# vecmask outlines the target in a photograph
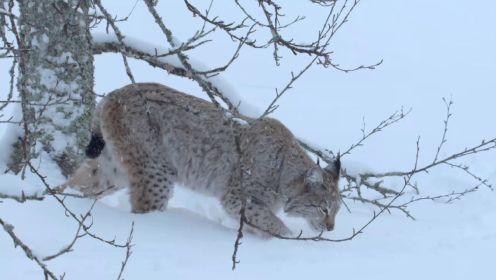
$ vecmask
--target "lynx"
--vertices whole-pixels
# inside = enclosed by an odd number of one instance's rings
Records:
[[[274,213],[282,208],[288,215],[305,218],[316,231],[333,230],[336,216],[341,202],[338,186],[340,171],[340,159],[322,169],[306,154],[290,131],[277,120],[269,118],[252,119],[242,116],[243,121],[237,121],[217,108],[211,103],[159,84],[144,83],[129,85],[114,91],[101,100],[95,111],[92,128],[92,138],[86,152],[88,158],[65,185],[73,187],[88,195],[99,197],[129,185],[132,211],[138,213],[165,209],[172,194],[174,184],[178,183],[202,193],[218,197],[227,214],[239,219],[240,211],[244,204],[246,218],[255,230],[282,236],[289,236],[292,232]]]

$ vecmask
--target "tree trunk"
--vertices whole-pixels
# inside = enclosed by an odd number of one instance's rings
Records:
[[[84,147],[89,142],[91,114],[95,105],[95,97],[93,93],[94,73],[93,57],[91,51],[91,36],[89,30],[90,20],[88,16],[89,0],[45,0],[41,1],[19,0],[20,16],[19,22],[20,30],[20,52],[18,88],[22,99],[22,109],[25,135],[15,146],[10,166],[13,171],[19,172],[25,164],[26,160],[37,158],[45,152],[58,164],[65,176],[70,175],[84,157]]]

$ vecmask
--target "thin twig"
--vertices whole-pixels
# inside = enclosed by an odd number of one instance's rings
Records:
[[[438,159],[439,154],[443,146],[447,141],[446,136],[447,136],[448,126],[450,118],[452,115],[450,111],[453,103],[452,99],[450,98],[449,102],[444,98],[442,99],[445,105],[446,109],[446,117],[444,121],[443,122],[443,132],[442,136],[441,141],[438,147],[434,158],[433,163],[435,163]]]
[[[122,263],[121,262],[121,267],[118,275],[117,280],[121,280],[122,275],[130,257],[132,253],[131,249],[133,245],[131,243],[133,238],[134,226],[134,222],[132,222],[131,228],[126,244],[126,254],[124,259]]]
[[[237,254],[239,247],[241,244],[241,240],[243,237],[243,232],[244,224],[247,223],[246,217],[245,214],[245,209],[246,201],[243,200],[243,204],[240,210],[240,215],[238,231],[236,239],[234,244],[234,248],[232,256],[232,270],[234,271],[236,267],[236,266],[239,262],[239,260],[237,260]]]
[[[14,231],[14,226],[11,225],[6,222],[2,219],[0,217],[0,224],[3,228],[6,233],[10,236],[13,242],[15,247],[19,246],[23,251],[27,257],[31,260],[35,261],[35,262],[43,271],[44,275],[50,277],[50,279],[57,280],[60,278],[56,277],[54,273],[48,269],[47,265],[34,254],[31,248],[27,245],[20,239],[19,239]]]

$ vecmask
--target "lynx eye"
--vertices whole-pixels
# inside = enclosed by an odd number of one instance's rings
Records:
[[[319,207],[320,212],[321,212],[326,215],[328,214],[328,209],[326,208]]]

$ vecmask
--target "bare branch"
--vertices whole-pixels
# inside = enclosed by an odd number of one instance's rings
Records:
[[[323,232],[321,232],[317,235],[308,237],[302,237],[302,231],[295,237],[291,237],[275,234],[265,229],[259,227],[247,219],[244,213],[244,209],[246,206],[246,202],[244,203],[240,212],[240,225],[238,229],[238,237],[235,242],[232,260],[233,260],[233,271],[235,268],[235,264],[240,262],[236,258],[240,240],[242,236],[243,225],[246,224],[270,235],[271,236],[279,239],[297,241],[313,241],[320,242],[318,241],[333,242],[343,242],[352,240],[364,232],[366,228],[370,226],[374,221],[386,211],[388,211],[396,200],[404,194],[404,191],[410,182],[414,173],[412,173],[403,177],[404,181],[402,188],[387,204],[384,204],[378,212],[374,212],[371,218],[357,230],[353,229],[352,233],[347,237],[338,239],[334,239],[323,237]],[[418,163],[420,147],[419,146],[419,138],[416,144],[416,153],[415,162],[412,170],[416,170]]]
[[[385,119],[381,121],[378,125],[368,132],[366,134],[365,127],[365,121],[363,127],[361,130],[362,132],[362,138],[357,142],[351,145],[345,152],[341,153],[341,157],[351,153],[354,149],[363,145],[363,142],[373,135],[376,134],[386,128],[405,118],[411,111],[411,109],[405,112],[402,107],[400,110],[395,112]]]
[[[0,15],[11,17],[15,19],[18,19],[18,17],[14,14],[13,13],[0,8]]]
[[[207,94],[214,105],[221,109],[222,107],[216,99],[216,97],[222,100],[226,105],[228,109],[233,115],[237,116],[238,114],[237,107],[233,105],[229,99],[225,97],[225,95],[221,93],[219,89],[210,82],[198,75],[190,63],[188,58],[182,51],[178,51],[177,55],[183,66],[190,77],[197,82],[202,89]],[[171,30],[167,28],[162,19],[156,10],[153,1],[149,0],[145,0],[145,4],[146,4],[150,13],[161,30],[166,37],[168,43],[172,48],[176,48],[178,44],[174,38]]]
[[[443,132],[442,136],[441,141],[437,149],[436,154],[434,158],[433,163],[435,163],[438,159],[439,154],[443,146],[447,141],[446,136],[447,136],[448,126],[449,120],[452,114],[451,114],[450,110],[453,103],[451,98],[448,102],[444,97],[443,100],[443,101],[446,107],[446,117],[444,121],[443,120],[444,125]]]
[[[31,248],[27,245],[20,239],[17,236],[14,231],[14,226],[5,222],[5,221],[0,218],[0,224],[3,228],[6,233],[10,236],[13,242],[15,247],[19,246],[23,251],[27,257],[31,260],[35,261],[35,262],[43,271],[44,275],[49,277],[54,280],[62,279],[55,276],[55,274],[48,269],[47,265],[34,254]]]
[[[96,199],[92,204],[88,211],[83,215],[81,217],[81,221],[82,222],[78,223],[78,228],[72,241],[66,246],[60,250],[56,253],[45,257],[43,259],[44,261],[48,261],[56,258],[66,253],[67,253],[71,252],[74,245],[76,244],[77,240],[87,235],[88,234],[84,233],[80,234],[81,231],[87,219],[91,218],[91,212],[93,209],[96,202]]]
[[[236,267],[236,266],[239,262],[237,259],[237,254],[239,247],[241,244],[241,240],[243,237],[243,229],[244,225],[247,221],[246,220],[245,212],[246,202],[247,201],[243,200],[243,204],[240,210],[240,214],[239,225],[237,236],[234,245],[234,250],[232,256],[232,270],[234,271]]]
[[[285,93],[291,89],[293,84],[307,71],[308,71],[318,58],[319,57],[314,57],[299,73],[295,75],[292,71],[291,73],[291,77],[289,81],[280,92],[277,88],[275,91],[276,93],[275,97],[267,107],[263,114],[259,117],[262,118],[266,117],[275,111],[278,107],[277,102]]]
[[[384,184],[384,179],[390,177],[397,177],[414,176],[418,174],[431,172],[434,168],[446,165],[461,171],[477,182],[477,186],[459,192],[453,191],[449,193],[432,196],[433,195],[420,195],[420,191],[416,183],[410,183],[407,185],[415,190],[415,194],[411,196],[408,201],[388,206],[388,212],[394,209],[404,213],[407,217],[415,219],[407,208],[411,203],[424,200],[439,201],[449,203],[467,194],[478,190],[480,186],[484,186],[492,190],[493,186],[489,183],[488,179],[483,178],[471,172],[468,166],[453,161],[482,152],[486,152],[496,148],[496,137],[488,141],[484,140],[479,144],[442,158],[439,157],[439,152],[446,141],[446,137],[448,128],[448,121],[452,114],[450,109],[453,102],[449,101],[443,100],[447,110],[446,118],[444,122],[443,134],[441,142],[437,148],[437,152],[434,161],[421,167],[417,166],[413,170],[405,171],[397,171],[380,173],[372,172],[363,172],[359,174],[351,175],[347,173],[346,169],[341,171],[341,176],[346,180],[347,184],[341,191],[343,199],[347,199],[373,205],[381,210],[388,204],[383,200],[391,198],[401,193],[395,188]],[[381,122],[373,129],[369,132],[366,132],[365,125],[362,129],[362,139],[348,149],[343,155],[347,154],[355,148],[362,145],[364,140],[405,117],[408,113],[401,111],[393,114]],[[326,150],[322,151],[300,140],[300,145],[309,152],[316,155],[328,163],[332,163],[335,157],[333,153]],[[376,192],[382,196],[378,198],[368,195],[367,197],[362,194],[362,188],[368,189]]]
[[[119,43],[120,43],[122,47],[124,43],[124,36],[120,31],[115,22],[115,21],[108,12],[102,5],[100,0],[95,0],[94,2],[98,7],[100,10],[104,15],[106,19],[108,24],[111,26],[115,33]],[[135,83],[135,80],[131,70],[128,63],[127,58],[124,54],[122,54],[123,62],[126,70],[126,74],[127,74],[132,83]]]
[[[131,243],[133,238],[134,226],[134,221],[131,226],[131,228],[126,244],[126,254],[124,259],[122,263],[121,262],[121,267],[118,275],[117,280],[120,280],[124,278],[121,278],[125,268],[132,253],[131,249],[133,245]]]
[[[346,72],[355,71],[363,69],[374,69],[383,62],[381,61],[369,66],[360,66],[355,68],[349,69],[340,68],[337,64],[331,63],[330,54],[327,50],[332,39],[339,29],[347,22],[349,17],[361,0],[354,0],[352,4],[348,7],[348,0],[345,0],[339,11],[335,14],[335,5],[332,3],[330,11],[316,41],[307,45],[303,44],[295,45],[290,41],[282,39],[277,26],[277,17],[282,15],[277,11],[281,8],[272,1],[266,1],[258,0],[264,12],[269,23],[269,27],[272,33],[274,46],[274,57],[277,65],[279,60],[278,51],[278,45],[284,46],[291,50],[294,54],[301,53],[305,53],[314,57],[295,75],[294,72],[291,72],[291,78],[281,90],[275,89],[275,96],[260,118],[265,117],[275,111],[279,107],[275,104],[284,94],[290,90],[295,82],[316,63],[326,67],[331,66],[338,70]],[[274,7],[274,15],[268,12],[264,4],[264,2]],[[272,16],[274,16],[274,20],[272,22]]]
[[[25,195],[25,193],[23,192],[21,192],[21,196],[9,195],[1,193],[0,194],[0,199],[11,199],[16,201],[20,203],[23,203],[27,201],[32,200],[40,201],[44,199],[45,197],[42,195],[35,194],[33,195]]]
[[[159,56],[152,54],[147,53],[141,50],[139,50],[127,45],[114,42],[107,42],[103,43],[95,43],[93,46],[93,54],[100,54],[108,52],[119,53],[123,53],[124,55],[145,61],[151,65],[151,66],[160,68],[166,71],[170,74],[182,77],[186,77],[190,78],[187,72],[184,68],[177,67],[173,65],[163,61]]]
[[[488,183],[488,179],[484,179],[477,175],[471,172],[469,166],[464,165],[460,164],[454,164],[447,162],[443,163],[453,168],[461,170],[472,178],[480,183],[480,185],[482,185],[490,189],[490,190],[494,190],[494,187],[490,184]]]
[[[45,187],[48,193],[52,195],[52,196],[62,207],[69,216],[79,224],[77,225],[82,225],[82,229],[86,234],[94,239],[98,240],[112,246],[120,248],[127,248],[126,244],[120,244],[116,243],[115,238],[111,240],[104,239],[97,235],[91,232],[90,229],[92,225],[91,224],[87,225],[84,223],[83,219],[81,219],[72,211],[68,208],[64,202],[64,200],[59,197],[56,193],[57,193],[46,181],[46,177],[40,174],[38,170],[34,167],[30,160],[29,162],[28,160],[27,165],[30,169],[30,171],[34,173],[40,180]]]
[[[496,138],[493,138],[487,141],[483,139],[480,144],[470,147],[446,157],[442,159],[438,159],[437,161],[433,162],[415,170],[405,171],[395,171],[380,173],[367,173],[361,174],[362,178],[366,178],[373,177],[377,178],[388,177],[396,177],[419,173],[426,172],[434,167],[441,165],[466,156],[495,149],[496,147]]]

